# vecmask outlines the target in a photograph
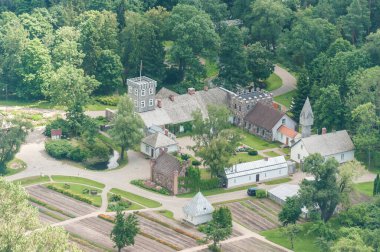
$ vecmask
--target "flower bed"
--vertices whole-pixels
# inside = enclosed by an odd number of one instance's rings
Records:
[[[132,184],[145,189],[156,192],[162,194],[166,195],[170,195],[170,191],[167,189],[158,185],[155,183],[149,180],[132,180],[131,183]]]
[[[56,187],[52,185],[48,185],[47,188],[63,194],[69,197],[71,197],[77,200],[87,203],[91,205],[94,205],[94,202],[91,200],[87,198],[83,197],[80,195],[74,194],[66,190]]]

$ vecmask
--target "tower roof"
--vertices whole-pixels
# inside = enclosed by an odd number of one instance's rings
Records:
[[[312,126],[314,121],[314,117],[311,105],[308,97],[307,97],[301,112],[300,115],[300,125],[307,126]]]
[[[212,213],[214,210],[213,206],[211,205],[201,192],[199,192],[183,207],[183,211],[187,214],[193,217]]]

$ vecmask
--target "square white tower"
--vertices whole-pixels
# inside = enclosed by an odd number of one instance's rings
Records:
[[[145,76],[141,76],[143,77],[139,77],[128,79],[127,78],[128,94],[134,102],[135,110],[136,112],[140,113],[156,109],[155,108],[155,98],[157,83],[156,81]]]

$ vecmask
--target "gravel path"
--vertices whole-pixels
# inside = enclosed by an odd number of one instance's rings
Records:
[[[296,89],[297,82],[296,78],[292,75],[286,70],[277,65],[275,65],[274,73],[280,77],[282,81],[283,85],[281,87],[277,89],[272,91],[272,92],[275,97],[289,92],[295,89]]]

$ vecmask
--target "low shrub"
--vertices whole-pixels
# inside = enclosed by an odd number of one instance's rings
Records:
[[[96,97],[95,100],[101,104],[111,106],[117,106],[118,103],[120,99],[118,96],[99,96],[101,97]]]
[[[200,180],[200,189],[203,190],[209,190],[217,188],[221,187],[220,186],[220,179],[218,178],[211,178],[206,180],[204,179]]]
[[[259,153],[255,150],[250,150],[249,152],[248,150],[248,155],[253,156],[259,155],[257,154]]]
[[[267,193],[266,190],[262,190],[260,189],[256,191],[256,197],[259,198],[266,198],[267,197]]]
[[[70,185],[68,184],[64,184],[64,188],[66,189],[70,189]]]
[[[197,166],[196,167],[201,165],[201,162],[197,160],[193,160],[192,163],[193,166]]]
[[[90,199],[83,197],[80,195],[74,194],[70,192],[60,188],[56,187],[53,185],[48,185],[47,188],[63,194],[69,197],[71,197],[75,199],[86,203],[89,204],[93,205],[93,201],[90,200]]]
[[[112,194],[110,198],[111,203],[112,202],[116,202],[121,201],[121,196],[116,194]]]
[[[103,214],[99,214],[98,217],[98,218],[102,219],[111,223],[114,223],[115,221],[114,217],[107,215]]]
[[[45,129],[44,134],[45,135],[49,137],[51,136],[51,129],[61,129],[62,131],[62,136],[65,137],[69,135],[70,133],[70,128],[69,124],[66,120],[59,118],[46,125]]]
[[[68,154],[67,158],[68,158],[74,161],[79,162],[80,162],[86,159],[89,155],[88,151],[86,149],[79,147],[74,147]]]
[[[90,190],[89,192],[89,189],[86,188],[82,190],[82,194],[89,194]]]
[[[181,154],[181,159],[185,161],[187,161],[190,157],[190,155],[186,154]]]
[[[116,202],[114,202],[110,204],[108,208],[110,208],[108,209],[112,211],[116,211],[120,210],[123,211],[129,208],[132,204],[131,202],[127,201],[123,201],[125,200],[114,203]]]
[[[86,160],[86,163],[90,165],[92,164],[104,162],[108,162],[109,158],[109,157],[111,154],[111,148],[110,148],[104,143],[101,140],[97,139],[96,139],[94,144],[88,145],[90,144],[85,145],[88,150],[88,156]]]
[[[49,141],[45,142],[45,149],[49,155],[57,159],[61,159],[68,158],[69,154],[74,148],[69,141],[65,140],[51,140],[53,141]]]
[[[158,187],[151,187],[145,184],[144,181],[145,180],[132,180],[131,183],[132,184],[148,190],[156,192],[162,194],[166,195],[170,195],[170,191],[167,189],[163,187],[159,186],[158,185],[159,189],[156,188]]]

